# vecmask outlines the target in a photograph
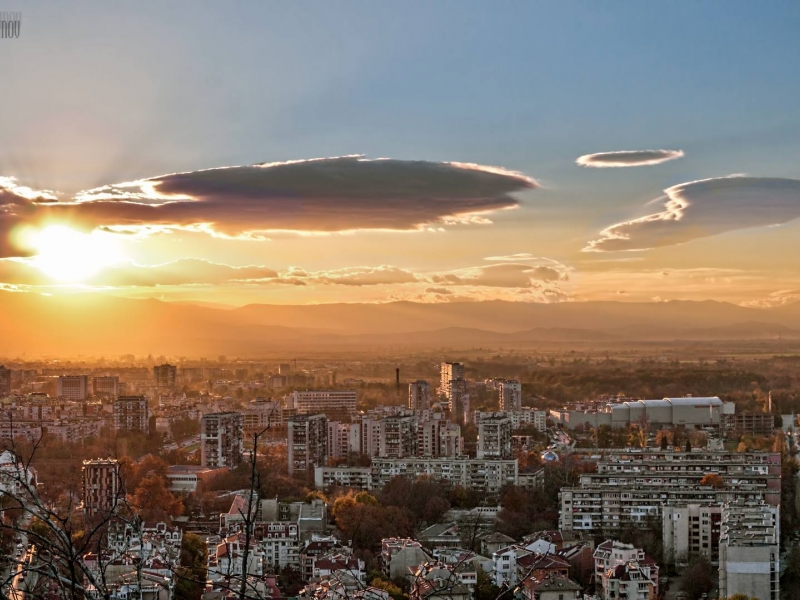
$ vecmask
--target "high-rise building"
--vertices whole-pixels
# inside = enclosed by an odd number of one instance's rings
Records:
[[[84,460],[82,468],[83,484],[83,504],[85,512],[89,517],[99,514],[107,514],[114,510],[123,493],[120,487],[119,466],[117,459],[104,459]]]
[[[408,408],[412,410],[419,411],[430,409],[431,405],[431,395],[430,386],[427,381],[419,380],[409,384]]]
[[[463,363],[453,362],[442,362],[440,369],[440,393],[449,399],[450,399],[450,390],[451,382],[455,380],[461,380],[465,379],[465,367]]]
[[[740,501],[726,504],[723,510],[719,546],[719,597],[726,598],[741,595],[762,600],[778,600],[779,596],[780,560],[779,507],[767,505],[763,503]]]
[[[520,382],[513,380],[500,381],[498,387],[499,393],[500,409],[504,411],[516,411],[521,410],[522,404],[522,390]]]
[[[57,383],[57,397],[73,400],[85,400],[87,396],[89,388],[88,383],[88,376],[84,375],[71,375],[67,376],[59,376]]]
[[[486,418],[481,420],[478,427],[477,459],[484,459],[495,458],[502,459],[511,458],[511,442],[512,422],[510,418],[503,416],[495,416],[497,417]]]
[[[203,415],[201,422],[201,466],[208,467],[235,467],[241,462],[243,446],[243,427],[244,423],[243,414],[236,412],[220,412]]]
[[[176,383],[177,367],[166,363],[165,364],[153,367],[155,385],[158,387],[174,387]]]
[[[382,419],[381,423],[382,427],[379,456],[389,458],[400,458],[416,456],[417,452],[416,448],[417,438],[417,418],[413,416],[393,416]]]
[[[355,390],[306,390],[304,391],[295,391],[291,398],[293,407],[299,412],[309,414],[323,413],[328,419],[349,420],[356,414],[356,401],[357,395]]]
[[[327,436],[328,432],[326,415],[321,414],[313,415],[296,415],[287,421],[287,438],[288,470],[289,474],[312,472],[316,466],[324,466],[327,459]]]
[[[113,398],[117,398],[120,394],[120,384],[118,376],[99,376],[92,379],[92,388],[93,394],[107,396]]]
[[[450,382],[449,395],[449,399],[451,419],[458,424],[467,424],[470,412],[470,397],[468,391],[466,379],[458,379]]]
[[[422,458],[457,457],[463,454],[463,440],[460,426],[445,419],[443,413],[435,413],[432,419],[418,423],[417,432],[417,456]]]
[[[149,423],[148,400],[145,396],[120,396],[113,402],[114,429],[118,431],[137,432],[146,434],[149,433]]]
[[[720,523],[722,512],[722,504],[714,504],[686,503],[681,505],[664,505],[662,515],[663,554],[665,563],[669,565],[687,565],[693,559],[700,557],[706,558],[714,565],[718,564],[719,556]]]
[[[4,366],[0,364],[0,397],[4,397],[11,394],[11,379],[12,371]]]
[[[328,421],[327,426],[328,430],[327,437],[327,456],[331,458],[346,458],[352,454],[357,454],[361,453],[361,427],[360,423],[345,423],[333,421]]]

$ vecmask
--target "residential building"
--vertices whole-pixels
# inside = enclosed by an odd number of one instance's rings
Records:
[[[486,411],[476,411],[473,416],[475,424],[478,425],[482,419],[498,416],[506,416],[512,420],[512,430],[516,430],[529,425],[533,425],[536,430],[544,432],[546,429],[547,411],[529,407],[524,407],[518,410]]]
[[[518,463],[516,459],[512,460],[471,459],[464,457],[455,458],[405,458],[401,459],[383,458],[372,458],[372,481],[373,489],[380,489],[391,479],[397,475],[416,479],[422,476],[427,476],[437,480],[447,481],[454,485],[460,485],[466,488],[496,494],[504,485],[517,483],[518,471]]]
[[[463,439],[461,435],[461,426],[446,419],[444,413],[433,413],[430,420],[419,422],[417,428],[417,456],[434,458],[441,457],[457,457],[463,455]]]
[[[657,576],[658,568],[653,561],[644,564],[634,560],[613,566],[603,573],[601,581],[601,600],[615,600],[619,599],[632,600],[655,600],[658,596],[658,581]]]
[[[209,482],[215,476],[224,471],[224,469],[198,465],[171,465],[168,469],[166,476],[170,485],[169,489],[171,492],[196,493],[199,485]]]
[[[361,451],[361,428],[360,423],[345,423],[334,421],[328,421],[327,425],[328,429],[327,440],[328,447],[327,452],[328,457],[337,459],[346,458],[352,454],[359,454]]]
[[[519,381],[513,380],[505,380],[498,383],[499,401],[500,409],[504,411],[517,411],[522,409],[522,387]]]
[[[273,572],[289,567],[296,569],[300,569],[300,553],[302,544],[300,537],[298,524],[289,522],[256,522],[254,529],[254,534],[264,559],[264,567]]]
[[[418,380],[409,384],[408,408],[415,411],[429,410],[431,406],[431,392],[429,382],[422,380]]]
[[[567,600],[581,597],[582,586],[567,577],[556,575],[549,575],[540,579],[532,576],[525,579],[522,583],[522,596],[527,600]]]
[[[420,541],[404,538],[384,538],[381,542],[381,548],[380,563],[384,574],[391,580],[401,577],[405,577],[417,571],[421,565],[430,561],[432,557],[423,549]]]
[[[719,546],[719,597],[726,598],[739,594],[762,600],[778,600],[780,592],[779,580],[780,576],[780,522],[779,507],[755,502],[743,502],[726,503],[722,513],[721,530]]]
[[[738,437],[744,435],[767,436],[773,435],[775,428],[775,419],[773,413],[761,412],[748,412],[744,413],[723,414],[722,421],[722,428],[723,432],[726,437]]]
[[[647,578],[654,584],[656,592],[658,587],[658,568],[654,561],[648,557],[642,549],[636,547],[632,544],[628,544],[615,540],[607,540],[597,546],[594,552],[594,566],[595,581],[598,586],[605,586],[603,579],[608,572],[621,565],[631,564],[640,565],[646,570]],[[619,591],[619,584],[614,582],[621,577],[623,581],[638,578],[625,576],[621,573],[613,573],[609,589]],[[642,600],[656,597],[654,595]]]
[[[329,420],[351,420],[356,414],[356,407],[357,395],[356,390],[314,390],[296,391],[289,397],[291,406],[301,413],[314,414],[324,414]]]
[[[118,376],[98,376],[92,378],[92,393],[99,396],[109,397],[113,399],[117,398],[120,394],[120,382]]]
[[[511,439],[512,423],[510,418],[502,416],[487,418],[481,420],[478,427],[477,459],[506,459],[511,458]]]
[[[242,461],[243,439],[243,417],[241,413],[235,412],[220,412],[203,415],[201,422],[200,444],[201,452],[201,467],[227,467],[231,468],[237,466]]]
[[[763,501],[776,507],[780,502],[781,457],[779,453],[761,452],[748,452],[738,453],[722,451],[696,450],[690,453],[667,450],[644,449],[640,450],[610,450],[598,460],[596,473],[582,473],[577,486],[563,487],[560,492],[561,504],[559,529],[585,531],[595,535],[612,534],[626,526],[636,527],[648,521],[662,523],[662,507],[666,505],[701,504],[717,504],[741,499]],[[715,481],[703,480],[706,475],[718,475]]]
[[[708,505],[696,503],[689,503],[681,505],[665,505],[662,510],[662,530],[664,562],[669,565],[687,565],[693,558],[702,557],[707,559],[714,565],[718,565],[719,555],[720,524],[722,512],[722,504]]]
[[[149,431],[149,422],[148,399],[144,396],[119,396],[113,403],[113,419],[115,431],[135,432],[147,434]]]
[[[176,386],[177,367],[169,364],[165,364],[153,367],[155,386],[162,388],[170,388]]]
[[[103,459],[84,460],[82,467],[83,491],[83,507],[87,516],[94,516],[98,514],[107,514],[116,509],[118,502],[122,496],[121,484],[119,474],[119,464],[116,459]]]
[[[207,578],[211,582],[228,579],[241,580],[244,574],[260,577],[263,573],[263,559],[262,552],[254,538],[250,539],[247,565],[245,569],[244,551],[246,543],[246,537],[244,533],[235,533],[228,536],[220,543],[209,550]]]
[[[315,488],[320,489],[329,489],[333,487],[344,487],[367,490],[373,489],[372,478],[372,467],[361,467],[341,466],[337,467],[323,466],[316,466],[314,470],[315,474]]]
[[[11,395],[12,386],[11,382],[12,378],[12,371],[4,366],[0,364],[0,398],[2,398]]]
[[[381,432],[379,454],[380,458],[402,458],[416,456],[417,452],[417,419],[413,416],[391,416],[381,420]]]
[[[311,472],[316,466],[325,466],[327,459],[327,420],[325,414],[316,414],[314,415],[298,415],[291,418],[287,424],[287,437],[288,471],[290,475]]]
[[[463,363],[451,362],[443,362],[440,368],[440,381],[439,394],[446,398],[450,407],[451,417],[454,422],[461,424],[466,423],[466,419],[469,412],[469,397],[465,375],[465,368]]]
[[[57,381],[57,397],[67,399],[81,401],[86,399],[89,391],[88,380],[88,376],[84,375],[69,375],[67,376],[60,376]]]

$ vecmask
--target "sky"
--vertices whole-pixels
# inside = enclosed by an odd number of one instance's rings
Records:
[[[142,2],[124,5],[95,2],[2,2],[0,10],[21,12],[20,37],[0,40],[0,288],[20,293],[49,294],[91,293],[215,304],[511,300],[524,302],[714,300],[766,307],[800,301],[800,35],[800,4],[793,2],[698,1],[681,3],[607,2],[348,2]]]

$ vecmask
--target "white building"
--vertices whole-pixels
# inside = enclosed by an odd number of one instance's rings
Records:
[[[726,598],[739,594],[762,600],[778,600],[779,594],[780,563],[779,559],[780,547],[780,524],[779,507],[758,503],[737,502],[728,504],[723,508],[719,550],[719,597]]]
[[[478,426],[477,458],[482,459],[489,458],[506,459],[511,457],[511,439],[512,423],[510,418],[502,416],[482,419]]]
[[[88,376],[84,375],[70,375],[68,376],[60,376],[57,381],[57,396],[62,398],[81,401],[86,399],[89,390],[88,381]]]
[[[287,438],[288,472],[291,476],[297,472],[308,472],[319,466],[325,465],[327,458],[327,437],[328,431],[326,418],[324,414],[300,415],[290,418],[287,424]]]
[[[713,564],[718,564],[718,557],[722,504],[709,504],[689,503],[681,505],[667,505],[663,507],[662,518],[663,553],[665,563],[671,565],[686,565],[695,557],[703,557],[707,559]]]
[[[356,390],[315,390],[295,391],[289,398],[292,407],[301,413],[314,414],[320,413],[333,420],[337,416],[347,416],[351,418],[356,415],[356,407],[357,397]]]

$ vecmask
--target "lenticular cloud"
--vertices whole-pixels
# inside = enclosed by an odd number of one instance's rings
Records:
[[[612,225],[601,232],[599,238],[589,242],[583,251],[592,252],[639,250],[674,245],[739,229],[782,224],[800,218],[800,180],[790,179],[733,176],[695,181],[677,185],[665,190],[666,197],[663,211],[628,221]]]
[[[642,150],[640,151],[622,151],[606,152],[584,155],[580,157],[576,160],[576,164],[586,167],[605,168],[647,166],[655,165],[680,158],[684,156],[683,150]]]

